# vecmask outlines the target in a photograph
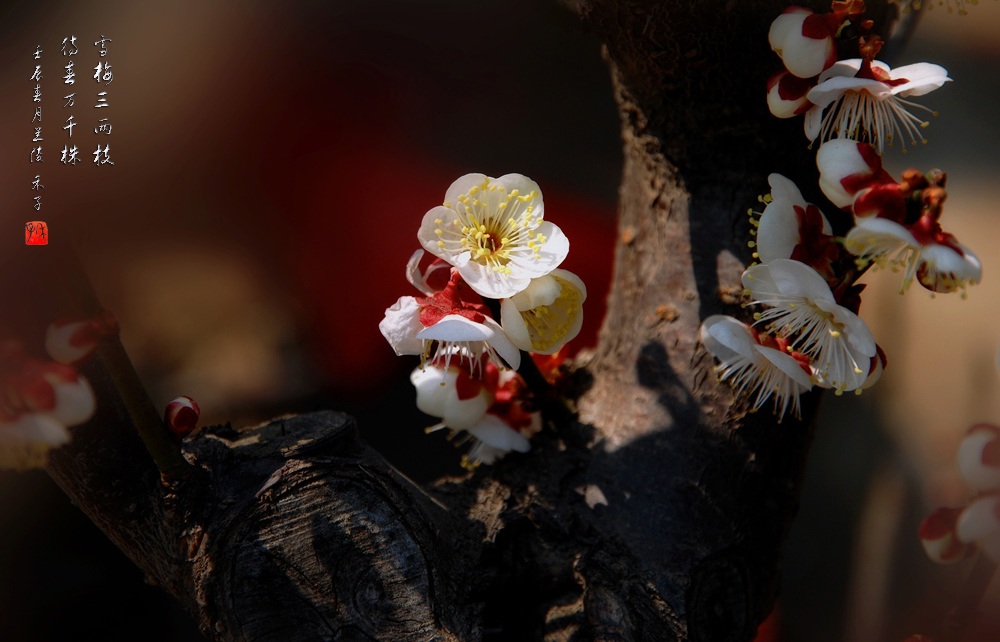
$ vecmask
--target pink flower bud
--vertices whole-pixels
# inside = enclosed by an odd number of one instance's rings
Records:
[[[836,63],[836,50],[834,37],[843,17],[832,14],[816,14],[805,8],[793,6],[787,9],[773,21],[768,36],[771,47],[782,59],[789,72],[801,78],[810,78],[818,75]]]
[[[1000,428],[987,424],[978,424],[970,429],[960,444],[957,457],[957,463],[959,472],[968,485],[976,491],[1000,490]]]
[[[164,421],[168,428],[178,439],[182,439],[195,430],[200,414],[200,408],[194,400],[186,396],[181,396],[168,403],[165,413]]]
[[[964,508],[939,508],[921,522],[918,533],[928,557],[933,561],[940,563],[949,563],[958,561],[967,557],[975,548],[964,543],[957,538],[956,531],[956,523]]]

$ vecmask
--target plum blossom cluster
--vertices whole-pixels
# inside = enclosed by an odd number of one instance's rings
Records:
[[[35,358],[28,355],[22,342],[11,336],[0,333],[0,469],[21,470],[45,466],[49,450],[65,445],[71,438],[69,428],[87,422],[93,414],[96,404],[93,392],[86,378],[80,376],[74,366],[81,364],[96,350],[98,338],[113,322],[103,317],[98,319],[61,321],[51,325],[46,332],[46,348],[53,360]]]
[[[938,508],[920,524],[919,536],[929,557],[934,561],[944,563],[956,562],[972,556],[980,549],[995,562],[1000,563],[1000,427],[988,424],[979,424],[970,429],[960,444],[957,456],[958,470],[963,479],[975,494],[967,505],[955,508]]]
[[[457,179],[446,191],[444,202],[425,213],[416,236],[421,246],[407,262],[407,279],[422,296],[403,296],[386,311],[379,328],[397,355],[417,355],[421,361],[410,377],[417,391],[418,409],[441,420],[427,431],[448,429],[451,437],[464,433],[457,443],[475,442],[462,463],[468,468],[491,463],[510,451],[525,452],[531,448],[527,438],[541,427],[541,417],[522,378],[515,372],[522,365],[522,352],[553,356],[580,332],[587,289],[577,276],[558,267],[568,254],[569,242],[559,227],[544,219],[543,196],[537,184],[520,173],[493,178],[480,174],[468,174]]]
[[[807,202],[796,184],[780,174],[769,175],[770,193],[758,199],[766,205],[761,213],[750,209],[753,256],[757,261],[742,274],[743,294],[754,309],[752,326],[728,316],[712,315],[703,321],[700,339],[719,362],[715,371],[739,393],[753,397],[752,412],[773,400],[774,414],[799,416],[801,394],[815,386],[859,394],[878,380],[888,360],[859,314],[863,285],[857,281],[870,268],[903,272],[902,293],[915,281],[933,293],[962,292],[981,279],[981,265],[974,253],[941,227],[946,175],[938,169],[925,174],[909,169],[898,181],[881,167],[883,147],[902,131],[919,133],[902,97],[925,93],[949,80],[945,71],[935,65],[912,65],[894,72],[873,59],[882,42],[870,33],[871,22],[863,19],[863,1],[832,2],[830,14],[819,14],[794,6],[775,19],[768,37],[787,68],[769,81],[768,102],[774,115],[783,118],[805,113],[807,134],[822,141],[817,153],[818,186],[830,203],[844,212],[836,219],[843,228],[836,231],[820,207]],[[863,58],[836,62],[836,39],[853,32]],[[846,215],[851,226],[842,226]]]
[[[769,35],[771,47],[782,58],[785,68],[767,80],[767,101],[772,114],[780,118],[790,118],[804,114],[804,133],[809,140],[824,142],[833,138],[847,138],[868,142],[878,149],[880,154],[898,138],[905,149],[905,140],[926,142],[921,131],[929,122],[918,114],[932,114],[931,110],[907,99],[929,93],[950,80],[945,69],[936,64],[918,63],[893,69],[876,58],[882,46],[882,39],[870,33],[872,21],[864,19],[865,4],[860,0],[850,0],[845,2],[832,2],[830,13],[818,14],[801,7],[790,7],[772,23]],[[837,41],[856,37],[859,57],[837,61]]]
[[[775,413],[782,416],[789,410],[798,417],[800,394],[816,386],[834,389],[838,395],[846,391],[860,391],[876,383],[887,361],[866,324],[857,316],[862,286],[854,285],[858,269],[832,234],[831,224],[817,206],[806,202],[794,182],[776,173],[769,177],[772,192],[760,199],[767,205],[757,218],[751,218],[757,241],[751,241],[758,262],[745,270],[742,279],[749,305],[760,306],[753,316],[755,323],[752,327],[728,316],[714,315],[704,320],[700,334],[704,346],[721,362],[717,369],[722,380],[730,380],[738,392],[757,396],[751,410],[757,410],[772,396]]]

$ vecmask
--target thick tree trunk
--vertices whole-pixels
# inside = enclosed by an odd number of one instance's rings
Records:
[[[530,453],[423,490],[416,488],[358,440],[352,420],[335,412],[285,418],[243,432],[217,426],[184,445],[196,472],[173,496],[165,491],[136,438],[87,428],[51,460],[50,473],[145,572],[180,598],[212,640],[651,640],[746,641],[771,609],[777,591],[780,547],[795,512],[817,396],[804,399],[804,421],[747,413],[748,405],[715,380],[712,359],[696,342],[700,321],[719,311],[745,317],[740,272],[750,259],[747,208],[768,190],[766,176],[776,170],[798,181],[808,199],[816,191],[814,166],[798,121],[777,121],[766,112],[764,82],[781,64],[766,44],[769,23],[788,3],[774,1],[607,2],[581,0],[575,6],[585,23],[604,38],[621,117],[625,159],[614,279],[599,345],[574,375],[580,421],[543,430]],[[94,424],[114,421],[110,408]],[[99,365],[88,375],[100,382]]]

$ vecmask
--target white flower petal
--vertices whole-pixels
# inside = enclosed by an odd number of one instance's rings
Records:
[[[532,350],[530,335],[526,324],[515,304],[512,299],[504,299],[501,303],[501,323],[505,332],[513,344],[522,350],[528,351]]]
[[[455,180],[446,191],[444,202],[449,203],[448,207],[453,209],[456,203],[458,203],[461,196],[468,193],[469,190],[480,185],[485,181],[490,180],[484,174],[476,173],[469,173]]]
[[[384,319],[379,323],[379,328],[397,356],[406,355],[420,355],[423,351],[423,342],[416,335],[425,328],[419,321],[420,308],[414,297],[404,296],[386,310]]]
[[[940,87],[951,80],[946,69],[938,65],[930,63],[917,63],[897,68],[892,72],[892,79],[905,78],[910,82],[892,88],[892,93],[903,97],[924,95]]]
[[[796,359],[789,355],[773,348],[757,344],[753,348],[770,362],[785,375],[801,387],[800,393],[809,390],[812,386],[812,380]]]
[[[440,418],[444,416],[447,399],[454,389],[454,382],[458,375],[458,368],[442,368],[428,363],[423,366],[417,368],[410,374],[410,379],[416,390],[417,395],[416,404],[419,410],[429,415]]]
[[[804,12],[796,10],[784,12],[773,21],[769,31],[769,41],[773,50],[781,57],[787,69],[793,74],[802,78],[809,78],[822,72],[834,55],[834,44],[832,38],[820,39],[809,38],[803,35],[803,22],[813,13],[807,10]],[[790,9],[801,9],[797,7]]]
[[[700,330],[700,338],[702,343],[711,354],[721,361],[730,361],[737,356],[752,360],[754,356],[754,347],[756,343],[749,334],[747,326],[733,317],[725,315],[711,315],[703,321]]]
[[[871,79],[836,76],[825,81],[821,81],[807,93],[807,99],[819,107],[824,108],[846,93],[851,92],[860,92],[864,91],[876,97],[891,94],[891,87],[879,81]]]
[[[956,523],[956,533],[960,541],[969,544],[989,539],[994,539],[1000,537],[1000,519],[997,515],[998,506],[1000,498],[994,495],[989,495],[974,499],[962,513]]]
[[[813,106],[805,113],[804,124],[804,132],[807,139],[811,141],[815,140],[821,133],[823,117],[823,107]]]
[[[771,189],[770,192],[773,200],[779,200],[788,201],[792,206],[797,205],[804,208],[807,204],[794,182],[780,174],[774,172],[768,176],[768,182]]]
[[[982,277],[982,266],[978,258],[965,246],[959,246],[963,255],[948,246],[935,244],[922,247],[918,260],[917,275],[922,285],[936,292],[951,292],[965,287],[969,284],[975,284],[980,282]]]
[[[492,349],[515,371],[519,368],[521,360],[521,354],[519,349],[511,340],[498,323],[490,318],[486,318],[484,323],[492,330],[493,336],[486,341]]]
[[[543,221],[536,230],[536,237],[542,233],[547,239],[538,252],[538,258],[527,256],[518,256],[510,261],[526,274],[530,274],[534,277],[541,276],[558,267],[569,253],[569,243],[568,239],[558,226],[548,221]]]
[[[500,418],[488,412],[477,424],[467,429],[476,439],[496,449],[507,452],[511,451],[522,452],[530,452],[530,445],[529,441]]]
[[[96,401],[92,389],[85,378],[81,377],[74,383],[54,383],[52,387],[55,393],[55,406],[48,414],[68,427],[83,424],[91,418],[96,408]]]
[[[435,324],[424,328],[417,333],[416,338],[423,340],[435,340],[445,342],[464,342],[489,341],[494,338],[495,331],[484,323],[478,323],[458,315],[447,315]]]
[[[561,288],[554,278],[550,274],[539,277],[533,278],[527,288],[514,295],[510,299],[519,311],[525,311],[540,306],[547,306],[552,304],[559,296]]]
[[[446,398],[445,411],[441,419],[445,425],[454,430],[467,430],[482,420],[487,410],[493,402],[493,396],[484,389],[477,395],[468,399],[459,399],[457,393],[453,388],[453,392]]]
[[[992,490],[1000,490],[1000,466],[988,465],[983,461],[986,447],[1000,439],[1000,430],[993,426],[983,424],[972,428],[960,444],[957,456],[957,464],[958,470],[965,482],[974,490],[981,492]]]
[[[857,192],[849,192],[841,182],[849,176],[867,177],[872,175],[873,171],[859,150],[859,143],[853,140],[838,138],[827,142],[821,146],[817,153],[816,163],[820,173],[820,188],[830,201],[840,208],[849,208],[852,204]]]

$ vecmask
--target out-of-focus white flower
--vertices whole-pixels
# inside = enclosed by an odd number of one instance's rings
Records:
[[[941,508],[936,510],[921,523],[918,533],[926,553],[931,560],[940,563],[951,563],[963,560],[976,550],[975,545],[969,545],[960,540],[956,533],[956,524],[964,508]]]
[[[44,467],[48,452],[52,449],[70,442],[70,435],[65,425],[50,415],[38,413],[23,413],[11,422],[0,422],[0,469],[24,470]]]
[[[824,194],[838,207],[844,209],[850,208],[861,190],[882,183],[896,183],[882,167],[881,157],[871,145],[844,138],[839,138],[830,141],[820,147],[817,153],[817,164],[820,174],[819,185]]]
[[[806,360],[798,360],[781,347],[784,342],[757,333],[737,319],[723,315],[712,315],[703,321],[700,332],[701,341],[708,351],[720,361],[716,369],[720,374],[720,380],[729,380],[732,386],[739,394],[756,395],[752,410],[757,411],[773,394],[775,412],[781,419],[790,406],[795,417],[800,416],[799,395],[812,388],[812,384]]]
[[[532,279],[527,288],[501,302],[501,324],[513,344],[522,350],[546,355],[555,353],[564,345],[576,337],[582,327],[583,319],[582,305],[586,298],[586,288],[582,281],[574,274],[565,270],[557,269],[544,276]]]
[[[777,73],[769,78],[766,85],[767,91],[767,100],[769,109],[774,116],[785,119],[800,115],[808,111],[812,104],[807,98],[807,94],[811,88],[815,86],[815,80],[799,78],[787,70]]]
[[[970,429],[960,444],[957,456],[957,463],[958,471],[969,486],[979,492],[994,490],[1000,491],[1000,428],[989,424],[978,424]]]
[[[977,544],[994,562],[1000,562],[1000,496],[994,494],[978,496],[963,510],[958,518],[955,531],[959,540],[968,545]]]
[[[43,466],[49,450],[67,443],[70,437],[67,427],[81,424],[90,419],[95,409],[96,402],[89,383],[70,366],[50,361],[19,358],[11,362],[0,364],[0,454],[0,468],[26,469]]]
[[[568,240],[558,227],[543,219],[544,208],[540,189],[535,182],[520,174],[508,174],[495,179],[479,174],[468,174],[455,181],[446,192],[444,204],[433,208],[425,214],[417,236],[424,249],[456,267],[464,280],[480,295],[498,299],[510,297],[527,287],[531,279],[547,274],[562,262],[569,250]]]
[[[821,385],[834,388],[839,393],[859,389],[867,380],[872,359],[877,353],[874,339],[865,323],[854,313],[838,304],[827,283],[816,271],[797,261],[780,259],[752,267],[744,272],[743,284],[754,300],[752,304],[771,306],[753,316],[778,337],[790,339],[792,347],[810,357],[817,382]]]
[[[824,252],[824,248],[812,247],[821,236],[829,239],[832,229],[827,219],[817,207],[805,201],[796,185],[792,181],[777,173],[772,173],[768,178],[771,189],[771,200],[765,208],[759,221],[756,244],[758,254],[761,262],[793,258],[804,262],[811,257],[807,255],[812,251]],[[796,255],[796,249],[804,240],[809,247],[802,248]]]
[[[96,351],[101,337],[116,334],[118,330],[118,324],[113,314],[106,310],[102,310],[92,318],[73,317],[59,320],[49,325],[46,332],[45,343],[46,351],[53,360],[59,363],[77,366],[83,363]]]
[[[808,78],[818,75],[836,62],[836,50],[834,37],[843,19],[842,14],[816,14],[809,9],[793,6],[788,8],[772,22],[768,36],[771,47],[781,58],[789,72],[800,78]]]
[[[862,138],[871,142],[882,153],[886,144],[891,144],[897,134],[901,141],[905,133],[915,144],[917,139],[924,140],[919,130],[929,124],[910,111],[915,108],[930,112],[927,108],[902,98],[910,96],[921,96],[934,90],[950,80],[944,68],[930,63],[917,63],[892,70],[882,62],[865,60],[858,58],[838,62],[822,73],[816,86],[809,90],[806,98],[815,105],[805,114],[805,132],[808,139],[814,140],[819,136],[824,142],[835,135],[840,138]]]

